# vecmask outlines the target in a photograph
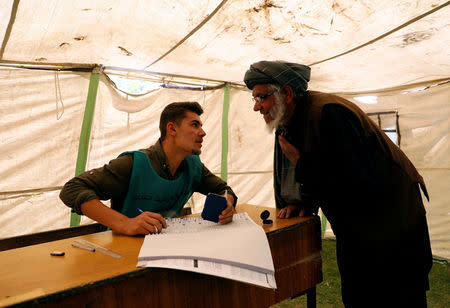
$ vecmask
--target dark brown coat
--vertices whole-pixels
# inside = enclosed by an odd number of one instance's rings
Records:
[[[432,262],[432,258],[425,212],[419,188],[428,196],[423,179],[409,159],[359,107],[343,98],[333,95],[309,90],[297,105],[291,123],[283,129],[287,130],[286,138],[300,150],[300,158],[296,168],[296,180],[301,183],[302,196],[305,206],[313,208],[319,205],[329,221],[337,238],[337,255],[342,281],[344,304],[367,304],[367,298],[378,298],[385,306],[387,298],[379,293],[381,286],[394,294],[406,294],[414,290],[424,290],[428,288],[428,275]],[[277,157],[275,157],[275,179],[277,171]],[[276,138],[275,147],[279,146]]]

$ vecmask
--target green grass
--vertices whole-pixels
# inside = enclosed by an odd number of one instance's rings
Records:
[[[325,238],[322,242],[322,252],[321,252],[323,264],[323,282],[317,286],[317,308],[343,308],[340,291],[340,276],[337,266],[335,250],[335,240]],[[446,308],[450,307],[450,266],[445,260],[444,262],[434,262],[429,276],[430,282],[430,289],[427,293],[428,305],[429,308]],[[288,299],[271,307],[273,308],[295,308],[306,307],[306,296],[302,296],[294,299]]]

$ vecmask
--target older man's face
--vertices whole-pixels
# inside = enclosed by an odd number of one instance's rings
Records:
[[[260,84],[254,86],[252,94],[255,99],[257,100],[254,105],[254,111],[258,111],[262,114],[265,121],[268,127],[269,131],[271,131],[279,125],[284,116],[285,112],[285,108],[280,95],[278,91],[274,91],[268,84]]]

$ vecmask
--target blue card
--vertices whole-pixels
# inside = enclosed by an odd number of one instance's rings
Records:
[[[222,212],[227,206],[227,199],[223,196],[211,193],[207,195],[202,213],[201,212],[201,217],[205,220],[206,220],[218,223],[219,221],[219,216]]]

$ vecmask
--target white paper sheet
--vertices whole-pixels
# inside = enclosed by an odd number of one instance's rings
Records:
[[[161,267],[192,271],[241,281],[268,288],[276,288],[273,263],[269,245],[264,230],[252,221],[246,212],[234,215],[232,224],[221,225],[207,221],[197,217],[191,218],[174,218],[166,220],[168,227],[162,233],[154,235],[147,235],[141,248],[138,259],[137,267]]]

